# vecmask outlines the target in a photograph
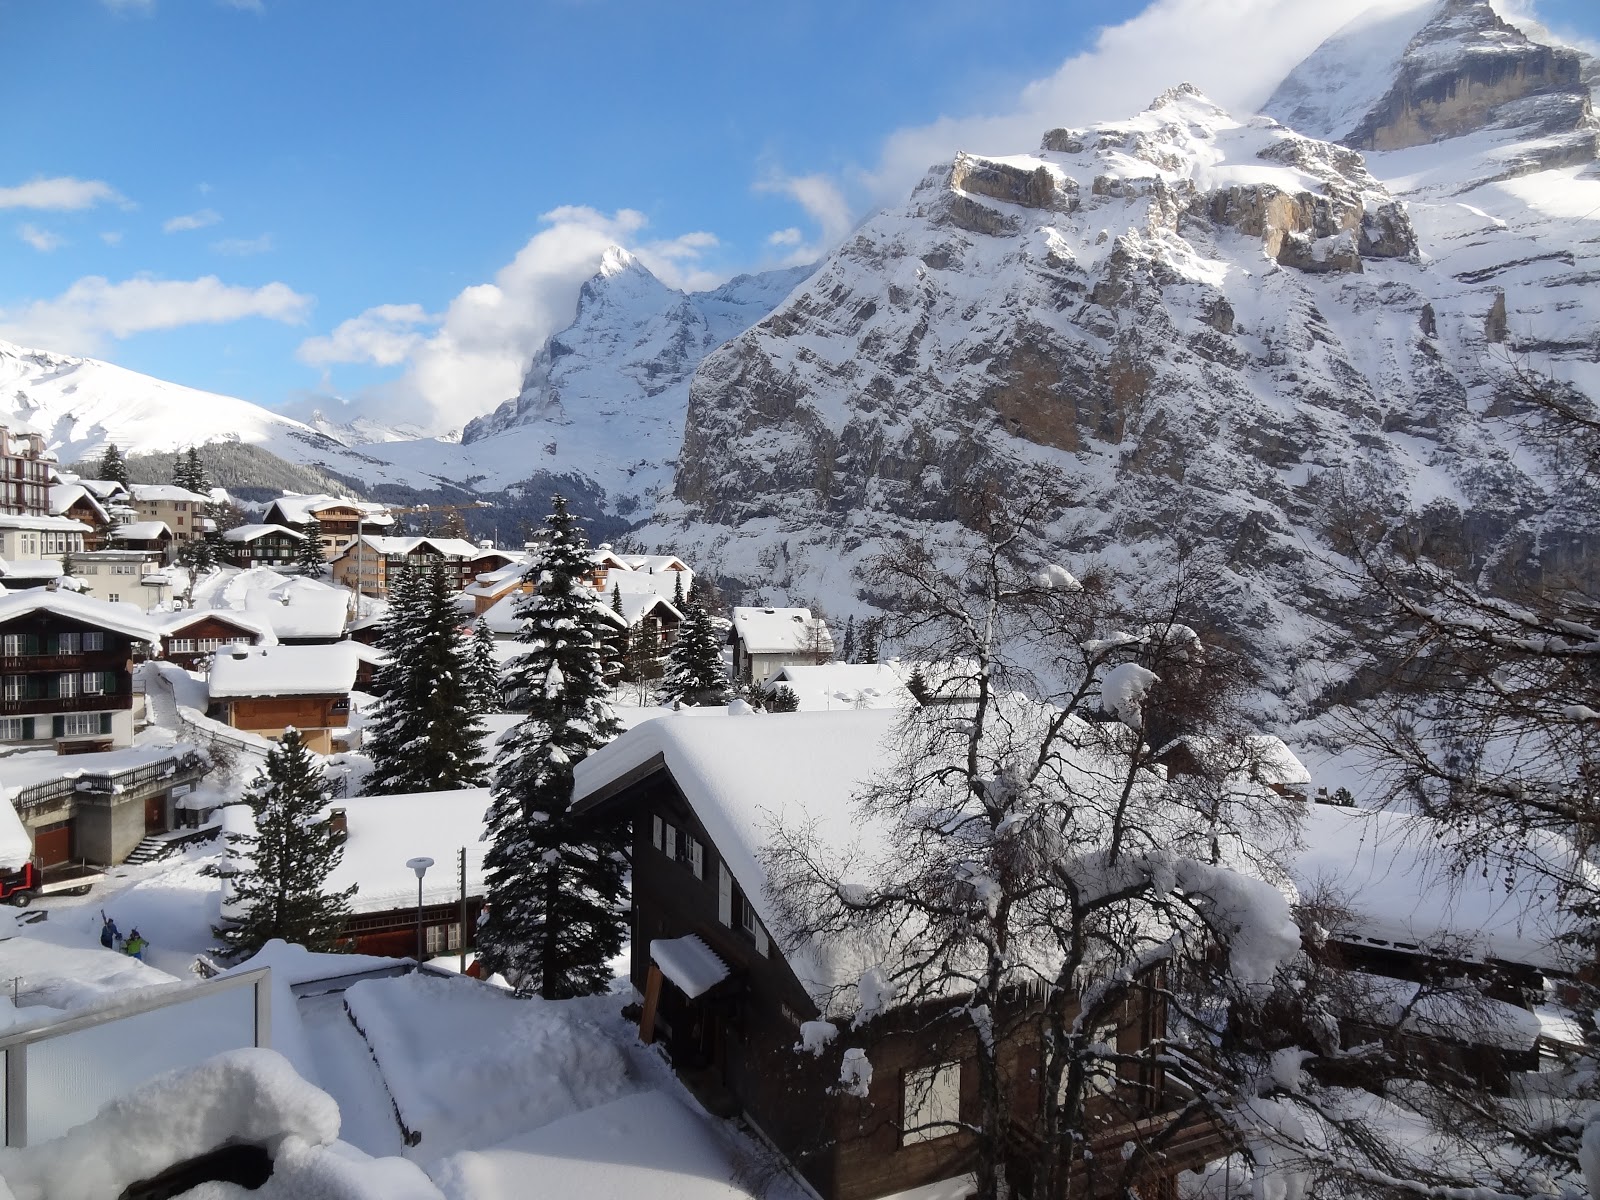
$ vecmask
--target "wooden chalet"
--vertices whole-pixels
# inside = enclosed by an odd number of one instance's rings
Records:
[[[354,646],[338,643],[330,645],[234,646],[214,658],[207,684],[215,716],[233,727],[270,738],[280,737],[288,726],[298,729],[311,749],[325,755],[349,746],[350,693],[356,681],[359,659]]]
[[[388,531],[395,523],[384,505],[325,494],[305,494],[287,493],[272,502],[262,517],[262,523],[286,527],[303,533],[312,520],[317,521],[321,531],[325,559],[331,559],[364,533]]]
[[[632,821],[632,980],[640,995],[640,1037],[664,1046],[676,1072],[713,1112],[746,1118],[783,1153],[823,1200],[866,1200],[962,1176],[974,1165],[972,1138],[953,1124],[977,1119],[979,1104],[971,1023],[930,1021],[926,1011],[888,1004],[867,1020],[853,1020],[863,1006],[855,985],[867,964],[846,947],[782,928],[761,863],[772,822],[812,824],[840,839],[875,836],[856,819],[851,798],[882,761],[899,715],[890,709],[749,716],[721,709],[672,714],[641,724],[577,766],[574,810],[600,819]],[[1090,1108],[1092,1143],[1114,1158],[1165,1126],[1163,1082],[1156,1076],[1109,1080]],[[1020,1156],[1026,1155],[1028,1121],[1041,1105],[1042,1056],[1033,1025],[1001,1049]],[[1202,1125],[1171,1142],[1168,1155],[1142,1178],[1155,1194],[1169,1194],[1173,1176],[1228,1152],[1221,1134]],[[1164,1032],[1164,1011],[1150,1001],[1129,1008],[1103,1036],[1129,1052]],[[870,1080],[850,1074],[851,1051],[870,1062]],[[1112,1111],[1144,1114],[1131,1121]]]
[[[132,655],[135,643],[156,643],[159,630],[133,610],[64,591],[42,588],[0,596],[0,748],[31,744],[54,746],[58,753],[82,753],[129,745],[133,731]]]
[[[336,583],[369,596],[381,598],[387,596],[393,578],[402,570],[431,568],[435,563],[443,563],[454,588],[463,589],[481,572],[492,570],[505,564],[503,552],[485,549],[465,539],[432,537],[395,537],[364,535],[333,556],[330,563],[332,578]]]
[[[268,646],[278,644],[270,625],[248,614],[228,609],[196,609],[173,614],[161,621],[160,657],[179,664],[187,670],[198,670],[202,662],[225,648],[236,645],[251,646]]]
[[[59,483],[50,488],[50,510],[53,515],[76,521],[90,531],[84,534],[84,550],[101,549],[103,532],[111,522],[107,507],[92,490],[80,483]]]
[[[284,526],[271,524],[246,524],[224,531],[221,536],[223,544],[223,556],[229,564],[245,569],[255,567],[292,568],[305,541],[304,535]]]

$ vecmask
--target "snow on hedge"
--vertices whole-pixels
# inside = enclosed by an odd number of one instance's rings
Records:
[[[632,1089],[621,1050],[598,1027],[571,1014],[569,1008],[537,999],[518,999],[471,980],[415,975],[357,982],[345,994],[346,1006],[369,1044],[406,1128],[422,1134],[425,1157],[488,1145],[615,1098]]]
[[[18,1200],[114,1200],[129,1185],[229,1143],[260,1144],[272,1152],[291,1134],[316,1147],[335,1140],[341,1123],[337,1106],[330,1096],[303,1080],[284,1057],[271,1050],[249,1048],[218,1055],[197,1066],[169,1072],[104,1105],[96,1117],[52,1141],[20,1149],[0,1148],[0,1173]]]

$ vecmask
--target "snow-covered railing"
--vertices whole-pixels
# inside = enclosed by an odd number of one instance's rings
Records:
[[[127,793],[153,782],[172,780],[182,775],[203,775],[210,766],[205,758],[194,750],[119,771],[91,771],[54,778],[19,790],[13,803],[19,812],[53,803],[80,793],[111,795]]]
[[[29,1018],[42,1010],[18,1009],[16,1031],[0,1034],[0,1065],[5,1085],[0,1091],[0,1118],[6,1147],[19,1147],[55,1138],[92,1117],[108,1101],[167,1071],[195,1065],[217,1054],[249,1046],[270,1047],[270,969],[264,968],[190,985],[150,988],[116,997],[92,1010],[75,1012],[49,1023],[30,1023]]]

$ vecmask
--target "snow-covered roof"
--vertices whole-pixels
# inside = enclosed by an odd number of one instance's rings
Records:
[[[174,762],[192,749],[187,743],[170,743],[163,744],[146,744],[90,753],[62,756],[49,749],[23,752],[6,756],[2,761],[5,769],[0,774],[0,800],[11,802],[23,790],[59,779],[77,779],[88,775],[101,776],[125,772],[170,760]]]
[[[642,571],[648,573],[652,571],[685,571],[689,568],[682,559],[672,555],[627,554],[620,556],[630,569],[637,572]]]
[[[346,694],[354,687],[359,658],[352,643],[338,642],[327,645],[251,647],[238,647],[214,656],[208,685],[212,697],[245,697]]]
[[[445,538],[429,536],[389,536],[364,534],[360,539],[354,540],[341,552],[340,557],[359,555],[358,545],[363,544],[374,553],[386,555],[409,555],[419,551],[457,558],[476,559],[487,553],[469,540],[458,538]]]
[[[167,484],[134,484],[129,488],[134,502],[155,503],[186,502],[200,504],[209,503],[211,497],[175,485]]]
[[[695,935],[688,935],[673,939],[656,939],[649,942],[650,959],[657,964],[666,978],[679,987],[690,1000],[695,999],[728,977],[729,968],[702,939]]]
[[[681,621],[684,615],[664,597],[653,592],[642,592],[638,593],[622,592],[620,598],[623,618],[630,627],[636,626],[647,616],[657,609],[662,610],[661,614]],[[611,602],[608,598],[605,605],[611,609]]]
[[[811,824],[824,840],[840,848],[858,841],[869,858],[884,846],[888,827],[862,820],[853,800],[860,787],[893,756],[893,732],[901,714],[892,710],[767,714],[746,714],[720,709],[674,712],[640,724],[575,766],[574,803],[594,797],[659,756],[768,930],[786,946],[786,958],[802,984],[819,1002],[839,978],[828,947],[794,944],[771,899],[760,855],[776,827]]]
[[[521,622],[517,615],[517,609],[525,596],[520,591],[505,595],[477,618],[483,620],[493,634],[502,637],[513,637],[520,631]],[[611,606],[609,597],[595,593],[595,607],[607,622],[620,629],[630,627],[626,615],[619,616]],[[627,608],[625,595],[624,600],[625,615]]]
[[[909,674],[909,666],[896,663],[853,664],[837,662],[819,665],[786,665],[767,680],[766,687],[769,692],[781,683],[789,686],[799,699],[799,712],[865,708],[907,708],[917,703],[903,682]]]
[[[263,579],[242,588],[242,609],[269,623],[280,640],[320,638],[336,638],[342,635],[348,610],[349,596],[347,589],[331,586],[309,578],[281,576],[270,570],[267,574],[276,582]]]
[[[815,649],[831,654],[833,642],[825,622],[818,620],[814,622],[809,608],[775,608],[735,607],[732,613],[734,630],[748,653],[797,653]]]
[[[8,594],[0,599],[0,625],[38,611],[47,611],[66,618],[119,633],[138,640],[154,643],[160,639],[159,627],[131,605],[108,602],[66,591],[36,588]]]
[[[1325,886],[1337,893],[1352,911],[1357,926],[1346,934],[1389,942],[1401,949],[1435,953],[1447,957],[1494,958],[1541,967],[1561,968],[1568,956],[1556,939],[1574,929],[1571,916],[1560,909],[1547,879],[1526,870],[1516,873],[1508,890],[1501,870],[1452,876],[1441,828],[1430,820],[1403,813],[1314,803],[1309,805],[1300,838],[1304,847],[1293,856],[1291,870],[1296,885],[1304,895]],[[1551,862],[1553,873],[1564,874],[1570,869],[1571,850],[1552,836],[1530,835],[1523,852]]]
[[[109,539],[113,541],[148,541],[172,536],[169,526],[164,521],[153,520],[122,524],[109,534]]]
[[[37,580],[48,581],[61,575],[61,561],[57,559],[50,560],[32,559],[0,559],[0,578],[9,578],[17,581],[28,580]]]
[[[102,501],[106,500],[119,494],[127,495],[127,490],[120,482],[112,480],[92,479],[79,477],[73,481],[87,489]]]
[[[1301,788],[1312,782],[1311,773],[1283,740],[1271,734],[1257,734],[1226,742],[1217,738],[1189,735],[1177,740],[1203,762],[1252,775],[1263,783],[1273,786]]]
[[[302,541],[305,535],[284,526],[275,524],[245,524],[226,530],[221,535],[224,541],[233,542],[248,542],[272,534],[280,534]]]
[[[268,511],[275,507],[285,520],[294,524],[305,524],[316,514],[336,507],[353,509],[364,514],[363,523],[384,526],[392,525],[394,519],[388,515],[386,505],[323,494],[308,494],[286,493],[271,502]]]
[[[89,526],[70,518],[59,516],[0,514],[0,529],[12,529],[28,531],[55,532],[72,532],[87,533],[92,532]]]
[[[490,799],[487,787],[413,794],[355,797],[334,802],[346,812],[347,835],[340,864],[329,877],[327,889],[338,891],[355,883],[359,889],[351,904],[356,913],[401,908],[414,909],[417,903],[417,879],[405,862],[415,857],[432,857],[435,863],[422,880],[424,904],[446,904],[459,898],[457,866],[460,848],[467,848],[468,895],[483,895],[485,888],[482,842]]]
[[[50,490],[50,508],[52,515],[61,515],[80,500],[86,501],[96,512],[102,520],[106,519],[107,514],[98,497],[82,483],[61,483],[52,486]]]
[[[167,615],[159,620],[163,636],[170,637],[193,625],[208,620],[218,620],[255,635],[263,645],[277,645],[277,638],[270,624],[255,615],[230,609],[193,609]]]

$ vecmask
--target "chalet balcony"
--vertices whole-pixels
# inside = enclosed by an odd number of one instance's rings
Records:
[[[38,654],[0,657],[0,674],[36,674],[50,672],[81,672],[85,671],[120,672],[127,669],[128,657],[126,653],[97,651],[70,655]]]
[[[115,694],[86,694],[70,697],[44,697],[21,699],[0,699],[0,716],[6,717],[25,716],[35,716],[132,709],[132,693]]]

